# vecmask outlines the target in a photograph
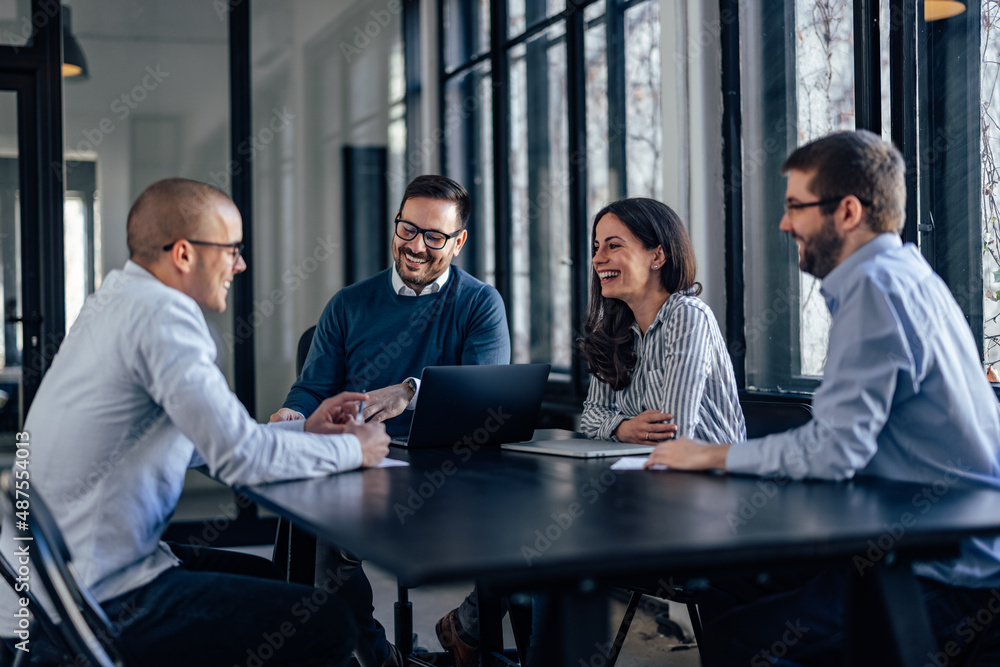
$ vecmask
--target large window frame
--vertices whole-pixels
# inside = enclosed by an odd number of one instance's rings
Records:
[[[907,166],[907,215],[902,239],[917,244],[927,260],[954,292],[982,353],[983,337],[981,205],[977,134],[979,127],[979,2],[969,2],[962,18],[925,24],[922,4],[900,0],[854,0],[850,4],[853,34],[854,126],[887,136],[902,150]],[[604,22],[608,68],[609,169],[618,171],[608,198],[627,196],[625,133],[612,130],[625,124],[623,16],[641,0],[607,0],[605,14],[588,22],[584,11],[600,0],[568,1],[565,10],[553,11],[546,0],[526,0],[528,18],[516,34],[508,34],[509,0],[457,3],[467,9],[445,20],[445,0],[438,3],[440,81],[440,123],[444,128],[448,111],[444,90],[476,67],[489,68],[491,79],[491,154],[470,156],[467,164],[489,159],[492,166],[491,207],[488,274],[506,302],[509,322],[517,307],[512,271],[511,134],[511,51],[558,24],[566,49],[570,173],[567,185],[572,272],[572,332],[578,338],[586,314],[589,274],[588,256],[587,161],[571,159],[587,153],[584,34],[597,23]],[[793,114],[789,124],[776,124],[768,136],[752,136],[744,121],[745,85],[774,84],[748,71],[741,21],[765,26],[782,25],[795,13],[795,0],[756,5],[734,0],[719,0],[718,46],[721,54],[723,205],[726,306],[724,330],[740,388],[751,393],[780,394],[808,399],[820,380],[799,371],[799,317],[793,304],[763,304],[747,300],[747,288],[761,279],[747,268],[745,246],[749,236],[781,219],[784,184],[779,165],[798,143]],[[760,35],[769,59],[785,59],[778,95],[767,89],[767,108],[755,114],[784,117],[795,108],[794,89],[782,89],[795,75],[794,35],[787,29]],[[768,325],[770,361],[784,369],[782,379],[767,386],[747,386],[748,345],[762,316]],[[589,377],[585,362],[575,354],[567,373],[552,373],[547,399],[578,405],[586,393]],[[785,295],[797,305],[799,271],[785,245],[766,249],[767,261],[787,268],[764,293]],[[770,146],[767,164],[753,163],[757,176],[749,177],[748,141]],[[465,267],[475,273],[486,266],[482,253],[471,253]],[[450,174],[462,182],[474,180],[474,172]],[[755,216],[747,216],[747,201],[756,202]],[[948,67],[959,61],[970,63],[966,69]]]
[[[888,82],[883,77],[884,46],[880,48],[879,1],[853,0],[855,127],[890,136],[906,161],[907,211],[902,240],[915,243],[934,270],[945,280],[962,309],[982,354],[983,338],[980,173],[978,150],[979,114],[979,2],[970,2],[962,17],[925,23],[922,3],[882,0],[888,7]],[[754,258],[758,263],[789,268],[760,277],[752,274],[746,265],[745,235],[776,234],[747,225],[776,225],[781,216],[784,179],[778,171],[785,157],[801,142],[795,131],[795,81],[794,33],[767,28],[789,24],[796,7],[795,0],[751,6],[736,0],[720,0],[724,28],[721,35],[724,112],[726,215],[727,334],[740,388],[746,388],[748,368],[785,368],[784,377],[762,388],[807,397],[820,380],[796,373],[799,354],[797,269],[788,243],[772,243]],[[753,280],[758,295],[788,294],[789,308],[776,308],[766,299],[754,299],[746,289]],[[759,32],[760,44],[741,44],[741,20]],[[746,164],[746,153],[754,154],[764,144],[773,147],[764,163]],[[746,53],[755,49],[768,55],[762,76]],[[883,128],[882,90],[889,89],[889,128]],[[767,322],[768,344],[753,349],[763,321]],[[744,123],[747,105],[757,101],[764,108],[751,108],[751,119]],[[949,66],[957,62],[969,63],[957,72]],[[748,360],[748,349],[757,355]],[[750,83],[741,81],[741,71]]]
[[[627,195],[626,132],[614,130],[625,126],[625,60],[624,17],[628,10],[648,0],[606,0],[604,14],[587,21],[586,10],[601,0],[568,1],[562,11],[555,11],[547,0],[525,0],[524,27],[514,34],[508,34],[509,0],[489,1],[489,42],[477,48],[487,17],[482,14],[485,2],[452,3],[451,8],[456,14],[449,25],[445,17],[446,1],[438,2],[438,27],[446,39],[439,40],[440,83],[439,90],[440,127],[446,127],[448,111],[445,95],[449,85],[474,70],[489,65],[491,78],[491,115],[492,149],[489,156],[469,155],[467,172],[447,174],[467,185],[475,180],[474,165],[483,158],[492,160],[492,225],[489,234],[480,234],[480,248],[463,262],[466,269],[481,277],[487,273],[505,301],[509,324],[516,309],[512,249],[512,214],[510,166],[511,126],[511,52],[557,28],[554,40],[564,42],[566,63],[567,129],[566,159],[569,165],[566,186],[570,253],[573,258],[570,274],[570,346],[574,351],[568,368],[553,368],[547,393],[548,407],[553,411],[578,409],[589,385],[589,372],[585,362],[575,351],[586,314],[590,276],[587,161],[576,156],[587,156],[586,71],[584,41],[587,30],[603,24],[608,52],[608,169],[617,176],[611,179],[609,200]],[[531,295],[532,313],[545,306],[548,294]],[[449,47],[465,54],[449,67],[448,39],[453,40]],[[474,229],[478,222],[473,218],[469,225]]]

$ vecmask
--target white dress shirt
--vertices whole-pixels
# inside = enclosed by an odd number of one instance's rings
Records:
[[[214,476],[230,486],[316,476],[357,468],[362,462],[360,443],[354,435],[324,436],[303,432],[304,421],[273,428],[254,421],[231,391],[215,362],[216,350],[201,310],[193,299],[164,284],[131,260],[122,271],[111,271],[99,291],[89,297],[42,382],[23,429],[30,434],[29,464],[31,493],[44,498],[60,526],[83,581],[101,602],[145,584],[178,562],[160,539],[175,509],[189,465],[197,452]],[[0,594],[0,636],[12,636],[15,598],[5,585]],[[0,548],[12,563],[14,527],[4,517]]]

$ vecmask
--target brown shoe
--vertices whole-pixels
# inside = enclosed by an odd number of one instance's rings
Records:
[[[390,642],[387,642],[389,652],[389,656],[385,662],[383,662],[382,667],[404,667],[405,661],[399,649],[395,645]]]
[[[455,610],[452,610],[437,622],[435,628],[436,634],[443,648],[451,653],[455,667],[474,667],[480,664],[479,649],[465,642],[459,635],[455,621]]]

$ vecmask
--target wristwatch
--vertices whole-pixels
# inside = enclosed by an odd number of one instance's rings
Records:
[[[417,384],[415,379],[411,377],[407,377],[404,383],[411,393],[409,397],[411,400],[417,391]]]

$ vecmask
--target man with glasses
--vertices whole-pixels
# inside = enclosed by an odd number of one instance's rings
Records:
[[[250,417],[215,364],[216,350],[202,311],[224,312],[232,279],[247,268],[241,255],[242,219],[228,195],[206,184],[184,179],[168,179],[152,184],[136,200],[126,222],[130,258],[123,270],[111,272],[87,301],[44,377],[24,424],[31,442],[30,489],[44,499],[58,521],[78,572],[122,633],[117,638],[138,666],[231,665],[264,658],[269,665],[347,665],[357,639],[350,609],[338,595],[312,606],[308,618],[295,612],[303,600],[317,601],[312,587],[284,582],[281,571],[262,557],[159,541],[175,510],[191,462],[205,463],[214,477],[231,486],[330,474],[380,463],[389,449],[383,425],[357,423],[353,416],[362,393],[336,395],[319,406],[308,421],[285,425],[260,425]],[[0,637],[13,638],[17,600],[6,587],[0,594]],[[4,516],[0,548],[9,563],[16,563],[16,527]]]
[[[813,398],[814,420],[799,428],[742,443],[715,445],[684,438],[658,446],[647,465],[661,463],[676,469],[714,469],[747,474],[801,478],[848,479],[858,474],[944,486],[1000,488],[1000,417],[996,397],[986,378],[975,341],[957,302],[914,245],[900,242],[906,203],[904,160],[898,150],[868,131],[835,133],[798,148],[787,160],[782,171],[788,175],[785,212],[779,227],[798,243],[799,267],[818,278],[832,318],[824,377]],[[810,630],[783,648],[781,664],[844,664],[844,592],[848,587],[848,573],[839,569],[770,578],[751,595],[745,581],[733,607],[713,609],[707,604],[704,655],[709,665],[771,664],[770,648],[786,629],[785,622],[800,622]],[[977,612],[992,607],[996,588],[1000,585],[1000,538],[966,538],[956,559],[914,563],[940,653],[928,655],[928,664],[959,664],[976,642],[990,642],[990,633],[976,627]],[[997,664],[997,655],[991,654],[975,664]],[[915,514],[921,507],[928,499],[914,498]]]
[[[281,409],[270,417],[272,422],[307,418],[322,400],[340,391],[365,391],[369,397],[362,414],[367,421],[384,422],[391,437],[408,433],[421,371],[425,366],[507,364],[510,360],[510,342],[504,306],[498,291],[451,264],[464,248],[468,235],[466,228],[472,206],[467,190],[451,179],[437,175],[418,176],[407,186],[395,218],[391,249],[394,266],[341,290],[329,301],[320,318],[300,376],[292,387]],[[350,598],[361,632],[359,650],[370,650],[369,664],[391,664],[383,628],[371,616],[373,593],[360,567],[343,587]],[[327,562],[318,562],[317,570],[324,573],[338,556],[330,551]]]

